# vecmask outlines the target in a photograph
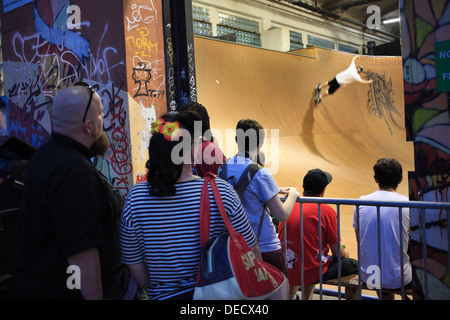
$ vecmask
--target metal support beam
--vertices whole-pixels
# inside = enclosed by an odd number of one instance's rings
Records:
[[[316,6],[301,0],[281,0],[278,2],[286,2],[288,3],[322,16],[322,18],[328,18],[337,21],[344,22],[356,26],[360,28],[364,31],[369,31],[368,26],[360,22],[344,17],[329,10],[327,10],[316,5]],[[376,33],[382,34],[392,38],[399,39],[400,37],[396,35],[384,31],[379,29],[370,29],[371,32]],[[360,4],[367,1],[362,0],[357,2]]]
[[[193,32],[192,9],[192,0],[163,0],[163,15],[165,48],[166,72],[166,82],[167,112],[173,112],[178,111],[181,106],[191,101],[197,101],[197,97],[195,65],[194,43]]]

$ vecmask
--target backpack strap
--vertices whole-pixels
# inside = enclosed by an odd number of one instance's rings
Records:
[[[239,196],[241,200],[243,195],[243,194],[256,172],[262,168],[262,166],[256,163],[253,163],[247,166],[237,182],[234,176],[228,177],[227,170],[228,163],[224,162],[221,166],[219,176],[221,178],[232,184],[236,192]],[[264,216],[266,206],[267,205],[263,204],[263,209],[261,214],[257,232],[256,237],[258,242],[261,234]],[[232,182],[229,181],[232,180]]]
[[[241,175],[238,181],[236,183],[236,178],[233,176],[228,177],[227,168],[229,164],[225,161],[220,167],[218,176],[232,185],[239,196],[242,200],[243,191],[244,192],[251,180],[258,170],[262,168],[259,164],[255,163],[248,165]]]
[[[259,241],[260,236],[262,229],[263,223],[265,210],[266,206],[266,204],[263,204],[263,209],[261,214],[259,223],[257,232],[256,236],[258,243]]]
[[[253,177],[260,168],[262,168],[259,164],[255,163],[251,163],[253,164],[248,165],[244,171],[241,175],[238,181],[234,187],[237,193],[241,198],[243,194],[248,185]]]
[[[222,180],[228,181],[227,172],[227,167],[228,165],[226,161],[224,161],[219,168],[218,173],[219,178],[224,179]]]

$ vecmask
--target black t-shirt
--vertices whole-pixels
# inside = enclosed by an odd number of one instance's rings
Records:
[[[53,133],[52,139],[38,149],[28,164],[25,180],[21,209],[18,221],[19,250],[18,259],[18,288],[20,297],[24,299],[83,299],[79,289],[69,289],[66,282],[71,275],[67,269],[69,265],[67,257],[84,251],[91,248],[98,248],[100,257],[103,291],[104,297],[120,299],[126,286],[124,282],[126,277],[125,266],[121,261],[119,241],[119,223],[123,200],[120,194],[94,166],[90,160],[95,155],[87,148],[73,139]]]

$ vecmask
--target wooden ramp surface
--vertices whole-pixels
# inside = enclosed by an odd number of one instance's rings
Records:
[[[413,145],[405,139],[402,59],[398,57],[362,57],[356,62],[375,78],[375,86],[354,84],[339,89],[334,95],[325,97],[319,105],[314,104],[314,88],[318,83],[330,80],[349,65],[354,55],[316,48],[300,51],[296,54],[283,53],[200,38],[195,38],[195,47],[198,99],[208,110],[211,120],[211,127],[220,131],[218,142],[228,157],[235,155],[234,136],[226,138],[226,129],[233,133],[237,122],[243,118],[253,118],[259,121],[267,131],[269,138],[266,142],[268,162],[267,166],[273,173],[279,187],[297,187],[302,193],[302,178],[310,168],[320,168],[331,173],[334,179],[326,191],[325,197],[336,198],[355,198],[376,191],[372,168],[378,158],[393,157],[402,163],[404,170],[404,180],[397,191],[408,196],[407,172],[413,170]],[[342,237],[354,237],[351,221],[353,208],[343,208]],[[270,134],[272,129],[278,129],[278,144],[274,145],[275,136]],[[278,157],[278,164],[271,160],[272,152]]]

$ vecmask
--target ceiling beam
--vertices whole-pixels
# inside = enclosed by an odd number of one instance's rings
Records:
[[[367,25],[361,22],[354,19],[350,19],[322,8],[318,6],[313,5],[304,1],[296,0],[282,0],[278,2],[287,2],[291,4],[302,8],[320,15],[324,18],[329,18],[335,21],[339,20],[339,21],[351,24],[357,26],[363,30],[368,31]],[[370,31],[377,33],[383,34],[394,38],[399,39],[399,36],[379,29],[371,29]],[[367,0],[361,0],[356,2],[363,2],[361,1],[367,2]],[[382,0],[374,1],[373,0],[369,2],[378,2]]]
[[[381,1],[383,0],[360,0],[358,1],[343,1],[339,4],[340,3],[336,4],[335,1],[329,1],[322,7],[330,11],[333,11],[339,9],[344,11],[355,7],[369,4],[373,4]],[[330,5],[334,4],[333,5],[333,6]]]

